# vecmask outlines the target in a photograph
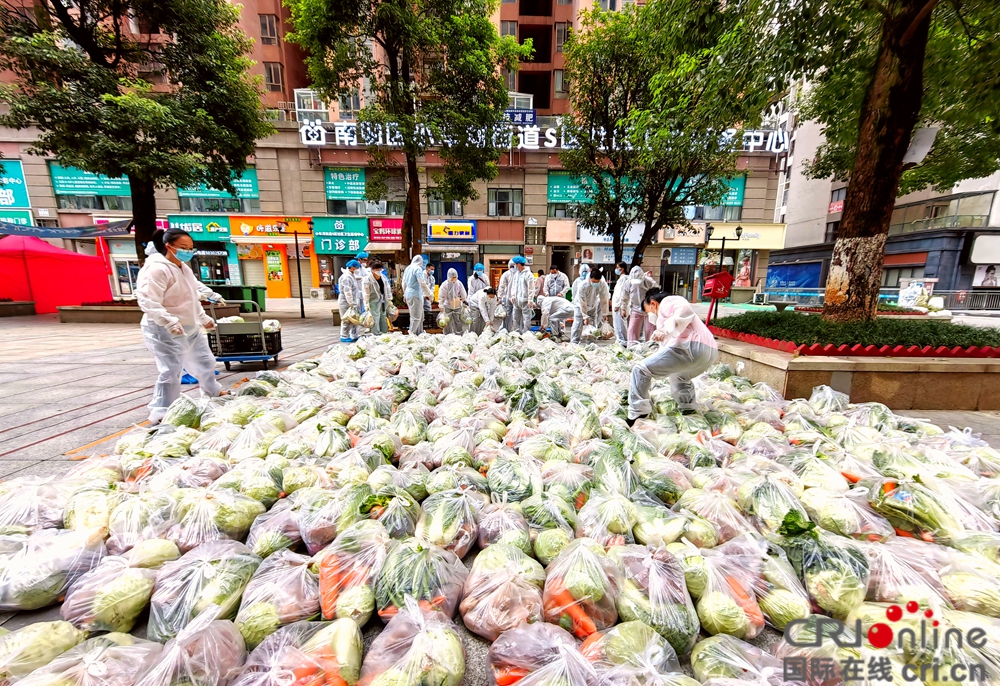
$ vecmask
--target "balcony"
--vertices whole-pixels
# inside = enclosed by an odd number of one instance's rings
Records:
[[[889,235],[898,235],[923,231],[953,228],[981,228],[987,226],[988,220],[988,215],[946,215],[890,225]]]

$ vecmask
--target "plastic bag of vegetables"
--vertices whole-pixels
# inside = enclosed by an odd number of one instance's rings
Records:
[[[677,559],[663,547],[651,548],[639,545],[627,545],[614,548],[608,553],[621,570],[623,581],[616,603],[620,619],[626,622],[644,622],[666,639],[677,654],[686,656],[696,640],[699,629],[699,620],[686,586],[683,568]]]
[[[407,595],[403,606],[374,641],[362,665],[361,682],[369,686],[458,686],[465,676],[465,651],[455,625],[445,613],[423,610],[414,598]]]
[[[391,540],[383,525],[376,521],[362,520],[345,529],[330,545],[315,556],[314,561],[319,567],[319,584],[321,608],[323,619],[349,618],[362,627],[366,624],[375,608],[374,584],[378,571],[384,566]]]
[[[455,489],[430,495],[422,504],[422,511],[415,530],[415,537],[454,552],[460,558],[466,555],[478,539],[478,519],[487,499],[476,491]]]
[[[618,620],[615,599],[622,585],[621,574],[618,568],[605,552],[601,544],[591,539],[582,538],[571,541],[549,565],[543,596],[545,620],[560,625],[579,638],[585,638],[594,632],[608,628]]]
[[[158,660],[162,650],[162,645],[121,633],[111,633],[98,637],[89,639],[66,651],[43,667],[37,669],[18,682],[29,686],[130,686]]]
[[[417,500],[404,490],[394,486],[386,486],[381,488],[363,502],[360,507],[360,513],[382,523],[385,528],[393,538],[402,538],[414,535],[418,518],[421,513],[421,508]]]
[[[523,515],[520,504],[501,502],[486,504],[479,515],[479,534],[478,539],[480,548],[484,549],[491,545],[500,543],[513,545],[529,555],[533,554],[528,522]]]
[[[740,486],[737,492],[738,504],[746,515],[750,517],[752,522],[761,533],[766,535],[775,532],[789,512],[795,512],[803,518],[809,518],[794,491],[773,473],[753,477]]]
[[[675,511],[688,510],[710,522],[715,527],[719,534],[719,542],[725,542],[746,532],[756,531],[754,527],[738,508],[735,500],[724,492],[692,488],[685,492],[675,505]]]
[[[426,439],[427,421],[423,416],[411,411],[401,411],[395,413],[389,423],[387,430],[399,438],[403,445],[414,445]]]
[[[852,540],[830,534],[817,527],[794,512],[790,512],[779,530],[775,541],[784,549],[795,572],[801,578],[810,597],[817,605],[837,618],[843,618],[855,607],[863,602],[867,591],[870,573],[868,562],[864,554]]]
[[[697,547],[711,548],[719,543],[719,533],[711,522],[687,510],[673,512],[654,499],[643,494],[637,494],[634,498],[638,519],[633,531],[636,542],[646,545],[657,544],[668,544],[682,540],[688,541]]]
[[[601,490],[595,490],[588,501],[580,511],[577,519],[576,534],[577,538],[592,538],[608,549],[614,546],[634,543],[633,529],[638,522],[638,513],[635,503],[627,496],[617,492],[608,492]]]
[[[577,642],[570,633],[558,626],[547,623],[523,624],[500,635],[491,645],[488,652],[491,682],[497,686],[511,686],[516,683],[522,686],[542,686],[555,684],[588,685],[595,683],[597,676],[592,664],[581,655],[577,647]]]
[[[628,621],[603,632],[592,634],[581,648],[582,655],[593,664],[598,676],[598,683],[617,686],[695,686],[699,683],[683,674],[675,652],[666,640],[649,626],[640,621]]]
[[[938,566],[930,555],[925,555],[924,545],[911,539],[892,539],[892,544],[872,543],[860,543],[859,546],[868,561],[870,572],[867,601],[905,604],[911,600],[918,602],[921,608],[932,608],[937,614],[950,604],[947,592],[938,573]],[[973,581],[972,585],[981,588],[988,586],[973,575],[969,581]]]
[[[536,462],[526,457],[512,458],[502,455],[491,462],[487,474],[487,480],[490,492],[498,498],[505,498],[510,502],[517,502],[522,501],[533,495],[542,491],[543,485],[541,474]]]
[[[176,493],[178,500],[177,510],[178,520],[169,530],[164,537],[174,541],[184,553],[207,542],[219,540],[244,540],[257,516],[264,513],[266,509],[258,500],[225,489],[216,491],[201,489],[179,489]]]
[[[444,491],[456,489],[469,490],[475,490],[484,495],[489,493],[487,478],[473,468],[453,465],[439,467],[432,471],[427,479],[426,488],[427,492],[432,495]]]
[[[209,605],[164,646],[159,661],[136,682],[134,686],[225,686],[239,673],[246,656],[243,638],[231,621],[216,619],[220,608]]]
[[[858,487],[846,492],[838,492],[817,488],[808,488],[802,494],[800,501],[811,519],[824,529],[843,536],[870,541],[885,541],[894,535],[894,530],[888,521],[872,509],[867,500],[868,490],[864,487]]]
[[[327,684],[334,686],[355,686],[360,678],[363,644],[358,626],[348,618],[331,622],[297,622],[283,627],[265,639],[250,655],[240,675],[230,686],[299,686]]]
[[[74,491],[86,484],[81,481],[61,481],[51,477],[17,477],[0,485],[0,535],[29,534],[37,530],[55,528],[63,525],[65,508]]]
[[[293,494],[290,498],[279,501],[270,511],[257,517],[252,525],[247,538],[247,546],[256,554],[262,558],[266,558],[278,550],[297,546],[302,540],[299,523],[299,494],[311,490],[307,488]]]
[[[359,507],[373,494],[371,489],[366,483],[358,485],[347,485],[335,491],[326,491],[316,488],[302,489],[296,493],[299,512],[299,521],[301,537],[311,555],[317,553],[336,538],[337,533],[363,517]]]
[[[917,536],[925,540],[946,544],[961,537],[971,529],[967,529],[956,496],[946,495],[938,490],[931,489],[920,480],[908,481],[884,478],[861,481],[859,485],[867,489],[869,503],[874,510],[885,517],[900,535]]]
[[[281,626],[294,622],[318,617],[320,611],[318,574],[312,569],[311,558],[286,550],[281,550],[262,562],[244,590],[240,607],[234,622],[244,639],[248,648],[252,649]]]
[[[3,537],[0,543],[0,610],[32,610],[42,608],[55,603],[76,580],[97,566],[106,553],[102,530],[87,531],[44,529],[27,536]]]
[[[30,624],[0,637],[0,679],[7,681],[23,677],[48,664],[67,651],[84,641],[86,633],[73,627],[70,623],[63,621],[53,621]]]
[[[704,570],[704,590],[697,589],[698,597],[696,608],[703,629],[710,635],[724,633],[740,638],[751,639],[759,635],[766,623],[754,590],[755,584],[760,575],[762,561],[758,551],[730,546],[741,541],[735,541],[715,549],[699,549],[698,553],[702,559],[701,564]]]
[[[248,459],[238,463],[229,471],[215,480],[212,490],[227,489],[258,501],[266,508],[270,508],[282,495],[282,471],[288,462],[285,458],[278,457],[274,459],[260,459],[256,458]]]
[[[696,678],[703,683],[710,679],[730,679],[782,686],[786,684],[783,678],[783,666],[781,660],[762,650],[730,635],[720,634],[700,641],[693,647],[691,655],[691,666]]]
[[[690,471],[682,465],[667,458],[654,458],[645,460],[634,468],[640,485],[668,505],[674,505],[684,492],[692,487]]]
[[[515,628],[524,622],[531,623],[542,621],[542,598],[541,593],[545,580],[545,572],[539,563],[514,546],[503,544],[496,544],[478,555],[464,586],[464,596],[459,610],[465,624],[471,631],[492,641],[505,631]]]
[[[377,611],[383,622],[388,622],[402,608],[405,596],[413,597],[424,610],[442,612],[449,617],[453,615],[459,604],[468,572],[455,553],[415,538],[392,544],[384,564],[376,571],[377,575],[374,587]]]
[[[423,464],[415,463],[397,468],[390,465],[379,466],[370,474],[367,483],[376,492],[382,488],[390,486],[403,489],[419,502],[428,496],[427,483],[431,473]]]
[[[95,483],[90,486],[77,490],[69,499],[65,507],[63,526],[68,529],[76,529],[107,528],[111,514],[115,507],[126,498],[126,493],[119,489],[117,485],[109,486],[103,483]]]
[[[578,510],[585,505],[590,494],[592,486],[594,472],[590,466],[561,460],[551,460],[542,464],[541,473],[544,491],[569,502]]]
[[[234,541],[213,541],[193,549],[176,560],[165,563],[157,575],[155,589],[151,598],[151,609],[147,633],[150,638],[162,643],[172,638],[209,607],[217,606],[217,617],[233,617],[239,607],[242,594],[261,561],[244,544]]]
[[[251,458],[265,458],[268,454],[268,447],[287,429],[294,428],[295,422],[291,415],[286,415],[288,422],[282,422],[278,417],[262,415],[249,423],[228,449],[227,455],[231,461],[236,462]]]
[[[119,555],[129,550],[140,541],[165,537],[168,532],[179,520],[178,501],[172,492],[154,492],[146,491],[136,496],[128,497],[112,511],[109,521],[109,536],[107,542],[108,551],[114,555]]]

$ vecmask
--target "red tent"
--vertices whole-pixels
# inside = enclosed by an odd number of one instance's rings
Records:
[[[111,299],[112,295],[105,262],[99,257],[85,255],[55,247],[36,237],[11,235],[0,239],[0,298],[10,298],[17,301],[34,301],[37,313],[52,313],[57,311],[56,307],[63,305],[79,305],[84,302],[106,301]]]

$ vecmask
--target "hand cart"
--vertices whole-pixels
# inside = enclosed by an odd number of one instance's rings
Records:
[[[268,369],[268,361],[273,359],[276,366],[278,359],[278,355],[282,349],[280,330],[273,332],[264,332],[264,322],[260,306],[252,300],[230,300],[226,303],[251,305],[251,316],[254,311],[257,316],[257,322],[232,323],[216,322],[216,329],[207,331],[209,345],[217,361],[224,362],[226,370],[230,370],[232,362],[262,362],[264,369]],[[216,319],[214,311],[214,304],[208,303],[212,318]]]

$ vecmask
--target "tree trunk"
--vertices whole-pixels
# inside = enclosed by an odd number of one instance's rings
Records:
[[[641,266],[644,251],[652,244],[659,230],[655,222],[652,224],[647,224],[639,243],[636,247],[629,267]]]
[[[416,159],[415,155],[407,154],[406,159],[407,192],[406,203],[404,210],[402,241],[403,252],[411,257],[421,252],[422,227],[420,201],[420,182]]]
[[[144,263],[146,244],[151,240],[156,227],[156,210],[155,187],[153,182],[130,175],[129,179],[134,227],[134,238],[137,254],[140,264]]]
[[[923,65],[932,11],[937,0],[899,0],[890,4],[889,16],[883,19],[881,30],[882,39],[872,79],[863,103],[860,118],[859,137],[838,238],[834,247],[826,288],[824,319],[841,322],[871,320],[876,316],[885,243],[902,172],[903,162],[922,104]]]

